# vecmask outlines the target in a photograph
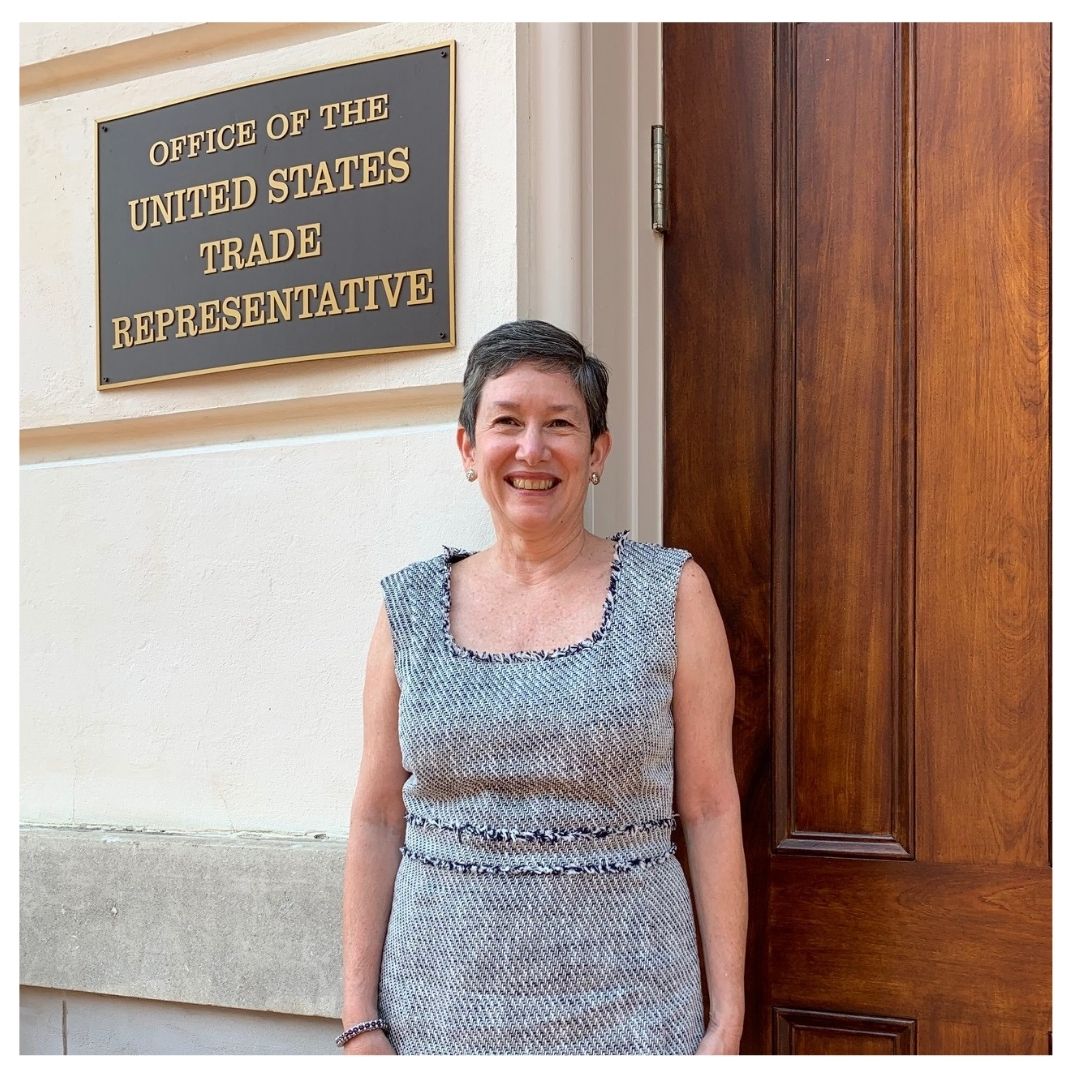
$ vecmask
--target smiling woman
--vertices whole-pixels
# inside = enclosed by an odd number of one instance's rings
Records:
[[[737,1052],[742,1019],[742,939],[745,935],[744,868],[722,882],[714,870],[697,890],[714,1012],[706,1028],[690,889],[670,836],[677,820],[721,823],[691,836],[724,836],[722,853],[695,843],[701,866],[743,866],[729,734],[734,688],[724,629],[707,581],[685,551],[630,540],[625,531],[603,538],[584,529],[586,494],[600,480],[613,442],[606,421],[608,370],[572,336],[545,322],[527,321],[501,326],[476,342],[467,362],[457,441],[467,481],[478,482],[492,516],[496,543],[477,553],[451,548],[382,579],[385,600],[372,643],[365,684],[364,751],[353,807],[345,880],[343,1033],[339,1043],[355,1054],[680,1054]],[[678,754],[681,797],[675,811],[674,762]]]
[[[585,499],[590,482],[599,482],[612,439],[605,426],[594,436],[587,405],[572,376],[564,370],[547,368],[536,362],[523,362],[486,379],[474,416],[466,416],[458,431],[458,444],[466,469],[476,474],[507,554],[520,553],[524,544],[555,557],[554,570],[576,559],[586,547],[594,549],[582,526]],[[606,398],[606,378],[598,375],[597,381]]]

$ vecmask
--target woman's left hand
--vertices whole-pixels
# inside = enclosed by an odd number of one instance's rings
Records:
[[[710,1024],[706,1029],[695,1055],[738,1055],[740,1051],[740,1046],[742,1031],[742,1024],[732,1025]]]

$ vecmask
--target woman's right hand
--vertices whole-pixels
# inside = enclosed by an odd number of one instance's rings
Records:
[[[354,1055],[397,1055],[385,1033],[382,1029],[373,1029],[354,1036],[348,1041],[343,1048],[345,1054]]]

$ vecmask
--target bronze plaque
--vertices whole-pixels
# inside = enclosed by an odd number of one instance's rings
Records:
[[[455,345],[453,212],[455,43],[446,43],[235,87],[130,115],[98,121],[98,388],[102,389],[244,367]]]

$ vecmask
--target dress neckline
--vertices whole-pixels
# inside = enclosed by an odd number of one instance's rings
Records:
[[[476,553],[443,544],[443,553],[440,558],[442,593],[442,625],[444,641],[450,653],[459,658],[490,662],[502,662],[555,660],[592,647],[605,637],[612,623],[624,553],[624,546],[629,530],[624,530],[605,538],[614,541],[608,589],[605,598],[599,625],[589,636],[577,642],[552,649],[499,652],[471,649],[461,645],[453,638],[450,625],[451,589],[451,564]]]

